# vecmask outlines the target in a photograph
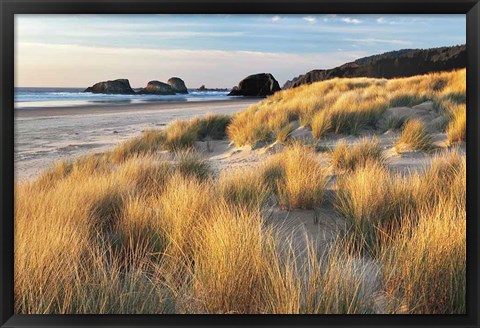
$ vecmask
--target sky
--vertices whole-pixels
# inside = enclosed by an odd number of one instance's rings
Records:
[[[132,87],[142,87],[152,80],[166,81],[173,76],[181,77],[189,88],[196,88],[202,85],[211,88],[232,87],[247,75],[264,72],[272,73],[281,85],[287,80],[311,70],[332,68],[361,57],[406,48],[426,48],[464,44],[466,37],[466,15],[225,15],[15,15],[15,86],[20,87],[88,87],[97,82],[120,78],[129,78]]]

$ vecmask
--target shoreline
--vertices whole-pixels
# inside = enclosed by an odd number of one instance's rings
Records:
[[[168,110],[180,108],[183,109],[201,107],[206,107],[216,105],[238,104],[245,103],[247,104],[256,103],[264,98],[248,97],[244,97],[240,98],[234,98],[226,100],[185,101],[174,100],[170,101],[166,100],[155,102],[146,103],[125,104],[121,103],[97,104],[69,107],[50,107],[42,108],[34,107],[30,108],[14,109],[14,118],[23,118],[53,116],[64,116],[90,114],[127,113],[136,112],[140,110],[145,111],[155,111],[168,109]]]
[[[71,159],[92,152],[103,151],[113,147],[123,141],[141,134],[145,129],[161,129],[175,120],[183,120],[208,114],[223,114],[230,115],[246,109],[249,105],[257,103],[259,99],[246,98],[228,100],[189,102],[175,102],[148,104],[138,104],[126,106],[94,106],[78,108],[58,108],[23,110],[15,110],[14,122],[15,126],[15,151],[14,155],[15,167],[15,180],[19,181],[34,178],[45,169],[58,160]]]

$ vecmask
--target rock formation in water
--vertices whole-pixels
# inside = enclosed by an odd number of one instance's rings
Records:
[[[186,94],[188,94],[188,91],[186,86],[183,80],[177,77],[171,77],[167,82],[167,84],[171,86],[171,87],[175,93]]]
[[[194,91],[205,92],[212,91],[223,92],[230,91],[230,89],[224,88],[206,88],[205,85],[203,85],[199,88]]]
[[[240,82],[238,86],[234,87],[228,95],[231,96],[245,96],[264,97],[272,94],[277,91],[281,90],[279,84],[272,74],[266,73],[261,73],[259,74],[251,75],[247,77]]]
[[[141,94],[145,94],[164,95],[172,95],[176,94],[172,87],[168,84],[158,81],[150,81],[145,88],[141,89],[136,93]]]
[[[98,93],[109,94],[135,94],[135,91],[131,87],[128,79],[116,79],[118,80],[106,81],[97,83],[92,86],[87,88],[84,92]]]

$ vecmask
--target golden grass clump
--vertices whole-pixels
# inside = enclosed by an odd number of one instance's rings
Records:
[[[191,251],[194,247],[193,242],[195,238],[195,234],[198,233],[203,225],[208,224],[202,217],[210,212],[212,205],[217,197],[216,193],[209,181],[204,182],[186,177],[176,174],[169,180],[164,193],[160,196],[158,204],[161,209],[163,227],[170,241],[170,245],[173,250],[180,250],[182,244],[189,247]],[[199,227],[198,231],[195,227]]]
[[[326,111],[321,111],[314,115],[311,122],[311,127],[313,136],[317,139],[320,139],[324,137],[327,132],[331,130],[331,124],[330,120]]]
[[[432,163],[424,170],[420,174],[414,175],[407,181],[412,186],[415,200],[418,204],[423,205],[428,204],[432,208],[440,204],[451,197],[457,197],[461,208],[465,208],[465,195],[461,193],[452,193],[452,187],[458,188],[466,183],[465,177],[461,172],[466,169],[462,166],[466,165],[465,157],[456,150],[441,152],[432,159]]]
[[[400,311],[412,313],[428,313],[439,314],[466,313],[466,209],[465,205],[466,185],[466,163],[464,157],[457,168],[457,157],[453,155],[437,164],[433,164],[431,171],[424,176],[425,182],[424,188],[433,188],[437,191],[437,199],[433,201],[425,199],[415,211],[409,211],[404,214],[402,230],[385,248],[382,259],[383,267],[386,277],[386,289],[393,301],[388,310],[395,313]],[[441,183],[442,176],[438,173],[440,168],[445,174],[445,169],[450,170],[449,177],[442,182],[450,181],[450,183]],[[426,183],[433,178],[433,186]],[[448,188],[448,193],[438,187]]]
[[[357,135],[363,129],[367,127],[373,127],[378,119],[380,118],[387,107],[387,97],[379,91],[382,89],[372,85],[373,90],[366,89],[360,90],[353,90],[339,95],[335,103],[328,113],[330,120],[332,129],[335,133],[350,134]]]
[[[364,166],[360,166],[354,171],[349,174],[339,177],[337,183],[337,195],[335,204],[337,209],[347,220],[348,233],[358,237],[360,245],[365,245],[372,252],[377,245],[377,241],[378,232],[382,230],[384,225],[390,223],[385,221],[391,219],[392,209],[391,205],[392,189],[392,180],[388,171],[377,162],[367,162]]]
[[[109,174],[97,174],[91,175],[86,173],[72,175],[59,181],[51,188],[47,189],[40,187],[34,183],[17,184],[15,192],[15,308],[21,313],[68,313],[85,312],[86,308],[81,303],[85,296],[86,290],[79,290],[77,281],[92,275],[98,276],[102,272],[94,272],[92,252],[103,247],[103,235],[113,230],[115,222],[121,214],[123,206],[123,197],[128,192],[129,186]],[[99,310],[101,300],[92,299],[89,305]],[[103,289],[107,288],[108,283],[104,281]]]
[[[310,261],[310,275],[306,275],[308,278],[305,288],[306,302],[303,313],[334,314],[336,313],[357,314],[364,314],[375,313],[374,294],[378,287],[379,270],[373,262],[353,256],[349,255],[350,241],[338,239],[328,246],[325,252],[319,256],[311,251],[308,257]],[[314,261],[315,255],[319,260],[316,264]]]
[[[208,179],[212,175],[212,171],[210,163],[207,158],[203,158],[201,154],[193,150],[187,150],[185,151],[181,151],[176,153],[174,157],[176,169],[179,173],[186,177],[196,178],[202,180]]]
[[[456,105],[449,108],[449,116],[451,117],[446,129],[448,140],[451,143],[463,142],[466,141],[466,107],[465,103]]]
[[[464,175],[465,158],[456,151],[441,154],[435,157],[429,167],[422,171],[405,176],[392,173],[377,162],[368,162],[363,166],[359,166],[353,171],[339,177],[337,183],[337,196],[335,204],[338,211],[346,218],[349,231],[357,245],[373,254],[377,255],[384,242],[392,239],[403,225],[414,226],[419,219],[419,211],[432,210],[453,203],[460,210],[465,209],[466,203],[465,194],[458,191],[465,187],[466,181]]]
[[[53,164],[53,166],[41,174],[34,182],[37,187],[44,188],[51,188],[59,181],[67,177],[72,174],[79,175],[85,174],[86,175],[98,173],[107,173],[112,170],[113,165],[109,162],[107,154],[95,154],[81,157],[73,161],[62,160]]]
[[[359,166],[363,166],[368,162],[378,162],[379,164],[384,165],[386,160],[381,147],[379,138],[369,138],[364,137],[357,143],[349,146],[344,142],[340,141],[332,153],[332,163],[335,168],[343,170],[353,170]]]
[[[235,142],[236,146],[243,146],[248,144],[252,145],[259,141],[265,140],[269,137],[268,133],[263,125],[259,124],[262,120],[261,118],[255,119],[256,114],[257,110],[256,105],[252,105],[245,110],[239,113],[234,116],[231,124],[227,128],[227,134],[229,139]]]
[[[259,210],[247,210],[221,202],[215,207],[210,215],[214,218],[210,225],[206,226],[203,231],[204,235],[199,241],[199,245],[194,257],[195,267],[195,272],[193,276],[193,286],[195,298],[200,300],[202,310],[208,313],[261,313],[262,299],[263,268],[265,259],[262,258],[263,238],[262,218]]]
[[[119,166],[117,168],[116,175],[123,181],[131,185],[136,193],[146,196],[157,195],[162,193],[166,184],[175,171],[173,166],[170,162],[166,161],[165,157],[157,157],[153,155],[144,155],[131,157]]]
[[[118,253],[124,256],[141,256],[145,258],[152,256],[156,258],[160,258],[166,248],[167,238],[161,225],[161,212],[157,207],[158,197],[155,195],[142,196],[126,195],[123,201],[124,205],[120,218],[115,228],[115,240],[114,247]]]
[[[249,169],[238,169],[234,170],[230,169],[231,170],[226,170],[221,173],[218,184],[221,193],[223,197],[228,203],[235,204],[239,206],[243,206],[249,209],[257,209],[261,208],[270,193],[266,185],[260,171]]]
[[[409,149],[414,150],[428,151],[432,149],[432,139],[426,130],[423,122],[419,120],[413,119],[407,122],[404,126],[401,134],[395,145],[396,152],[401,152]]]
[[[210,114],[202,118],[195,118],[188,120],[181,120],[171,123],[165,130],[165,136],[164,147],[168,150],[178,150],[190,148],[194,146],[195,141],[202,140],[206,138],[215,139],[223,139],[226,135],[226,129],[230,122],[231,118],[226,115],[218,115]]]
[[[205,228],[210,225],[213,218],[211,215],[213,207],[218,196],[210,181],[200,181],[196,179],[186,178],[176,173],[170,180],[165,191],[153,205],[155,210],[159,212],[159,224],[165,239],[165,248],[162,254],[162,261],[153,263],[159,284],[167,286],[173,294],[181,299],[181,295],[188,286],[193,270],[193,258],[201,240],[203,239]]]
[[[193,147],[195,140],[197,142],[199,118],[189,120],[179,120],[172,123],[166,128],[164,132],[165,138],[163,142],[163,146],[167,149],[173,151],[190,148]]]
[[[197,121],[198,127],[198,134],[197,139],[202,140],[208,137],[209,138],[215,140],[220,140],[226,138],[226,130],[231,121],[232,117],[228,115],[214,114],[208,114],[202,118]]]
[[[144,154],[152,154],[163,150],[176,151],[180,151],[194,147],[195,142],[206,138],[215,139],[223,139],[226,135],[226,130],[231,120],[230,116],[209,114],[202,118],[195,118],[188,120],[183,120],[175,121],[167,126],[164,130],[154,130],[152,129],[144,131],[141,135],[125,142],[116,147],[110,154],[110,158],[116,163],[120,163],[132,156]]]
[[[195,118],[188,120],[182,120],[171,123],[165,130],[165,136],[164,147],[168,150],[179,150],[193,147],[195,141],[202,140],[208,137],[215,140],[222,139],[226,136],[226,130],[231,120],[230,116],[224,115],[219,115],[209,114],[202,118]]]
[[[280,143],[282,143],[286,142],[289,138],[294,129],[295,126],[291,123],[290,123],[285,126],[286,127],[281,128],[277,133],[276,131],[276,141]]]
[[[276,155],[268,162],[264,168],[264,176],[267,181],[267,185],[273,186],[279,203],[281,207],[290,209],[297,208],[310,209],[319,206],[323,200],[323,196],[327,181],[327,177],[324,170],[317,159],[313,148],[296,142],[292,145],[287,147],[284,151]]]
[[[465,313],[466,277],[466,215],[449,206],[443,206],[436,209],[427,209],[420,213],[418,226],[405,228],[387,249],[384,262],[387,279],[387,291],[396,301],[391,306],[390,312],[397,312],[401,310],[402,306],[408,308],[407,312],[416,313],[444,314]]]
[[[154,153],[163,149],[163,144],[165,140],[165,134],[160,130],[154,130],[150,129],[143,132],[142,135],[128,140],[122,143],[116,147],[111,151],[110,156],[111,160],[116,163],[120,163],[124,161],[129,157],[137,155],[150,154]]]

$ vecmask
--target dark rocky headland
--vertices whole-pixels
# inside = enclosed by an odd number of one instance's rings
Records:
[[[434,72],[447,71],[466,67],[466,45],[426,49],[405,49],[367,57],[361,58],[332,69],[321,69],[313,70],[297,77],[285,83],[282,89],[294,88],[304,84],[309,84],[314,82],[326,80],[338,77],[360,77],[383,78],[390,78],[405,77],[430,73]]]

